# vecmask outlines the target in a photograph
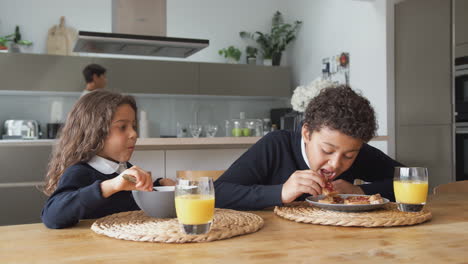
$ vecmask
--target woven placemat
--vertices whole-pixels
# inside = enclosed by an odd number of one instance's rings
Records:
[[[286,219],[298,222],[324,225],[347,226],[374,227],[385,227],[411,225],[422,223],[431,219],[432,215],[430,211],[425,208],[421,211],[416,213],[399,212],[395,203],[388,203],[383,208],[372,211],[362,212],[342,212],[323,209],[310,205],[306,202],[295,202],[288,205],[279,207],[275,207],[274,211],[277,215]]]
[[[177,219],[176,218],[168,219],[153,218],[148,216],[142,211],[132,211],[113,214],[96,220],[91,227],[94,232],[118,239],[138,241],[174,243],[205,242],[224,239],[255,232],[262,228],[264,223],[263,219],[256,214],[225,209],[216,209],[210,232],[202,235],[187,235],[183,233]]]

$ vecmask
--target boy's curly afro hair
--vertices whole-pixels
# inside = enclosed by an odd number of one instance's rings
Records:
[[[331,87],[323,89],[319,94],[310,101],[305,112],[305,116],[304,123],[310,132],[317,131],[324,127],[337,130],[347,135],[367,142],[374,137],[377,129],[377,125],[374,110],[369,101],[361,95],[352,90],[348,85],[342,85],[337,87]]]

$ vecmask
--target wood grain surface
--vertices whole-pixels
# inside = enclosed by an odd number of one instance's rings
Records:
[[[468,263],[468,193],[457,193],[431,197],[429,207],[433,214],[433,220],[416,226],[381,228],[341,227],[297,223],[278,217],[271,211],[255,211],[265,219],[264,229],[252,234],[214,242],[186,244],[166,244],[118,240],[97,234],[90,230],[91,220],[83,221],[75,227],[59,230],[51,230],[40,224],[21,225],[0,227],[0,263],[205,263],[362,263]]]

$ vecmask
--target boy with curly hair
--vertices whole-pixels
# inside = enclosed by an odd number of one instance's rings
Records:
[[[331,182],[336,192],[344,194],[372,194],[379,193],[384,197],[394,201],[393,184],[393,168],[402,165],[389,157],[379,150],[366,143],[375,136],[377,125],[374,110],[367,99],[353,91],[349,86],[342,85],[323,89],[320,94],[311,100],[305,112],[305,117],[301,130],[297,132],[283,131],[276,131],[268,134],[260,140],[231,165],[229,169],[215,182],[216,207],[253,210],[280,205],[305,198],[310,195],[320,195],[329,181]],[[354,179],[362,179],[370,184],[353,185]]]

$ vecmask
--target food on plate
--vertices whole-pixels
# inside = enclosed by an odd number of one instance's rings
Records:
[[[351,196],[344,198],[343,198],[339,195],[335,193],[335,194],[330,195],[326,195],[323,199],[318,200],[319,203],[336,204],[358,205],[367,204],[380,204],[384,202],[380,194],[378,194],[367,196],[363,195]]]

